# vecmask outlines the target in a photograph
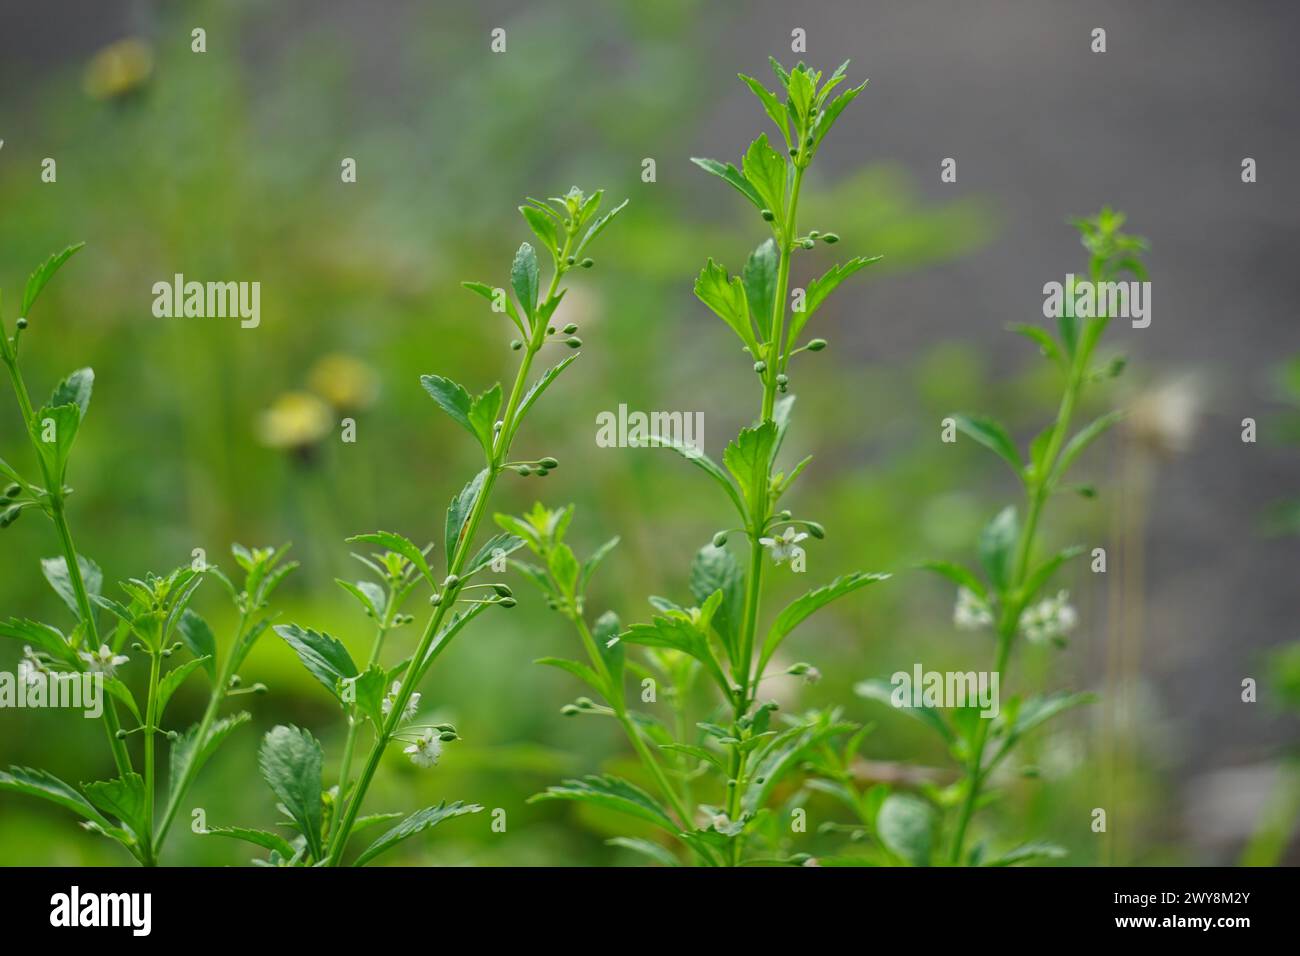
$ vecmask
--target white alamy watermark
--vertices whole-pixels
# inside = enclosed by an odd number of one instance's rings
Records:
[[[1112,281],[1094,282],[1066,274],[1065,282],[1050,281],[1043,286],[1044,303],[1043,314],[1048,318],[1074,317],[1081,318],[1107,317],[1130,319],[1133,328],[1147,328],[1151,322],[1151,283],[1147,281]]]
[[[186,281],[183,274],[176,273],[172,282],[160,281],[153,284],[152,291],[154,296],[153,315],[159,318],[187,317],[208,318],[238,318],[242,328],[257,328],[260,324],[260,281]]]
[[[893,688],[890,699],[893,706],[904,709],[917,708],[955,708],[978,707],[982,718],[993,719],[1000,713],[999,672],[925,671],[921,663],[916,663],[911,673],[899,671],[891,675],[890,682]]]
[[[51,898],[50,926],[61,928],[90,927],[128,927],[135,937],[148,936],[151,931],[151,892],[98,893],[82,893],[78,885],[73,885],[68,893],[56,893]]]
[[[26,659],[19,663],[18,672],[0,671],[0,708],[48,708],[81,709],[86,718],[97,719],[103,714],[104,673],[96,671],[77,673],[58,673],[41,670]]]
[[[596,444],[603,448],[648,447],[674,443],[692,452],[702,453],[704,446],[704,417],[702,412],[658,411],[651,412],[629,411],[627,404],[619,404],[617,411],[600,411],[596,417]]]

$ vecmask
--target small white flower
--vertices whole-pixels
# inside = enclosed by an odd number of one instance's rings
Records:
[[[1025,610],[1021,617],[1020,628],[1026,639],[1033,643],[1043,643],[1063,637],[1077,626],[1078,616],[1074,607],[1068,604],[1068,592],[1063,590],[1054,597],[1047,598]]]
[[[383,700],[381,706],[384,715],[390,714],[396,702],[396,697],[401,687],[400,681],[395,681],[390,692]],[[421,696],[420,692],[414,692],[409,699],[402,715],[402,720],[411,720],[417,713]]]
[[[780,565],[786,560],[798,555],[802,550],[797,545],[807,538],[808,534],[804,532],[796,532],[793,526],[788,526],[782,534],[775,537],[761,537],[758,542],[767,548],[775,564]]]
[[[42,682],[44,678],[39,664],[29,658],[24,658],[19,661],[17,671],[18,680],[30,688]]]
[[[442,752],[442,743],[438,735],[430,729],[423,732],[416,741],[404,749],[417,767],[426,768],[436,766]]]
[[[107,676],[113,676],[116,668],[128,662],[129,658],[123,655],[114,655],[107,645],[101,644],[97,652],[81,651],[78,655],[89,667],[93,671],[101,672]]]
[[[987,603],[968,588],[961,587],[958,591],[953,617],[954,624],[957,628],[965,630],[976,630],[990,626],[993,622],[993,614]]]

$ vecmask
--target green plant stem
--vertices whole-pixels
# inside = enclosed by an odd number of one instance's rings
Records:
[[[615,681],[584,618],[575,609],[571,609],[571,619],[577,629],[589,658],[607,688],[606,696],[619,722],[642,762],[678,816],[684,829],[691,829],[691,814],[664,771],[660,763],[646,745],[642,733],[628,713],[621,685]]]
[[[786,306],[794,238],[797,234],[797,214],[799,198],[805,168],[796,162],[792,186],[783,223],[779,254],[778,279],[769,338],[769,349],[775,353],[770,358],[764,380],[764,389],[761,421],[771,420],[774,412],[778,374],[784,371],[788,358],[784,351]]]
[[[441,645],[430,655],[430,647],[456,597],[457,588],[447,588],[427,625],[402,681],[390,714],[369,752],[353,796],[348,802],[342,823],[332,842],[327,861],[330,866],[338,865],[364,798],[388,743],[392,738],[411,694],[445,645]],[[469,553],[469,548],[484,515],[490,495],[514,435],[515,421],[533,359],[545,342],[546,327],[544,322],[534,318],[535,326],[516,375],[499,431],[488,462],[488,474],[457,540],[454,554],[449,556],[449,577],[458,575]],[[555,270],[546,298],[537,308],[534,316],[540,316],[553,300],[565,269],[560,265],[568,255],[574,237],[570,235],[555,266]]]
[[[48,502],[47,511],[58,533],[69,577],[92,652],[98,648],[100,641],[94,612],[82,574],[65,509],[63,491],[49,471],[32,429],[35,415],[28,390],[17,363],[16,355],[6,352],[4,359],[26,428],[44,480]],[[119,774],[124,776],[132,771],[130,756],[124,741],[119,738],[120,721],[115,702],[110,696],[105,702],[102,718],[111,752]]]
[[[246,640],[249,615],[247,611],[241,611],[234,641],[225,662],[217,675],[204,712],[195,735],[195,757],[202,747],[215,722],[221,706],[226,699],[235,666],[235,662],[239,660],[242,644]],[[181,801],[196,777],[198,770],[198,760],[191,759],[180,779],[172,788],[154,839],[154,845],[160,850],[164,839],[178,811]]]
[[[1008,665],[1011,648],[1026,597],[1021,592],[1029,572],[1029,564],[1042,510],[1051,492],[1050,478],[1068,432],[1083,382],[1083,372],[1089,357],[1082,348],[1075,355],[1069,372],[1066,387],[1041,465],[1026,485],[1027,518],[1019,543],[1012,579],[1007,589],[1007,601],[999,621],[995,673],[1004,674]],[[970,821],[987,775],[992,768],[983,766],[989,731],[989,721],[983,720],[979,725],[973,750],[966,769],[967,791],[961,807],[950,853],[950,863],[957,866],[960,862]]]
[[[144,814],[145,826],[153,829],[155,774],[155,735],[158,716],[157,709],[158,688],[161,663],[161,650],[150,649],[150,672],[144,732],[144,797],[145,803]],[[142,848],[144,865],[152,866],[157,864],[157,848],[150,833],[142,834],[146,845]]]

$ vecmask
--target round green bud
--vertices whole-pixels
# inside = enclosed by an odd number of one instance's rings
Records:
[[[119,730],[115,732],[115,737],[120,740],[125,739],[128,733],[124,730],[119,729]]]
[[[4,497],[12,499],[17,497],[21,491],[21,486],[17,482],[6,487],[4,491]]]
[[[24,330],[28,327],[29,323],[27,317],[21,317],[17,319],[16,326],[18,330]]]
[[[573,349],[579,349],[583,344],[582,339],[575,337],[571,337],[566,339],[564,344]]]
[[[501,583],[496,583],[492,585],[494,590],[498,596],[505,597],[512,597],[512,590],[508,585]]]
[[[754,363],[753,370],[757,373],[762,374],[767,369],[766,361],[760,360]]]
[[[580,714],[579,708],[571,704],[568,704],[561,708],[561,714],[567,717],[572,717]]]
[[[827,346],[828,342],[824,339],[818,338],[812,340],[807,344],[806,348],[808,351],[817,352],[824,350]]]
[[[439,740],[445,742],[450,742],[458,739],[458,735],[453,731],[444,731],[439,736]]]
[[[824,539],[825,535],[825,530],[824,526],[817,522],[810,521],[805,523],[808,532],[816,539]]]
[[[567,335],[572,335],[578,331],[578,326],[572,322],[562,328],[563,333]]]
[[[521,350],[523,344],[521,340],[515,339],[510,342],[510,348],[515,351]]]
[[[551,335],[555,334],[555,326],[548,326],[547,331],[547,335]]]
[[[788,384],[788,376],[783,373],[777,375],[776,380],[778,386],[783,386]]]
[[[532,474],[533,470],[531,466],[527,465],[514,466],[516,473],[522,476],[528,476]]]
[[[0,528],[4,528],[13,524],[17,519],[22,510],[17,506],[11,506],[0,512]]]
[[[790,156],[794,157],[798,157],[799,150],[794,147],[790,147],[788,151]]]
[[[821,236],[822,241],[829,244],[833,244],[839,241],[839,236],[834,233],[826,233]]]
[[[594,709],[595,704],[589,697],[580,697],[575,700],[575,705],[584,710]]]
[[[810,249],[814,248],[815,244],[815,240],[811,238],[805,238],[801,243],[802,248],[806,249]]]
[[[787,509],[783,509],[782,511],[778,512],[776,516],[777,520],[786,521],[792,519],[792,512]]]
[[[543,468],[550,470],[558,467],[559,461],[553,457],[546,457],[541,459],[539,463]]]
[[[457,574],[449,574],[444,581],[443,585],[445,589],[451,589],[456,587],[461,582]]]
[[[546,477],[549,473],[549,469],[543,468],[539,468],[535,472],[538,477]]]
[[[774,221],[775,215],[772,210],[765,208],[761,210],[760,214],[763,220],[770,222]]]
[[[429,601],[430,605],[436,607],[440,605],[442,600],[443,595],[439,593],[436,593],[430,596]]]
[[[576,262],[576,257],[572,256],[568,256],[565,261],[568,266],[573,266]]]
[[[594,260],[588,257],[583,259],[580,264],[581,267],[585,269],[591,269],[594,265]]]
[[[818,238],[820,234],[818,230],[810,230],[809,234],[808,234],[810,238],[814,239]]]
[[[720,548],[724,546],[727,540],[727,536],[725,532],[720,531],[713,536],[712,543],[715,548]]]
[[[508,609],[516,606],[517,602],[513,597],[507,596],[499,599],[498,603],[503,607]]]

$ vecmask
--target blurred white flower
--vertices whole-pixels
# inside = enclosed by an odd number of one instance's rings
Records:
[[[1133,402],[1125,421],[1126,430],[1137,442],[1160,455],[1168,457],[1184,454],[1188,449],[1193,439],[1201,404],[1202,384],[1196,376],[1186,375],[1150,389],[1138,396]]]
[[[1031,643],[1043,643],[1063,637],[1077,626],[1078,618],[1076,610],[1068,602],[1068,592],[1063,590],[1054,597],[1046,599],[1026,609],[1021,616],[1020,627],[1023,634]]]
[[[397,695],[401,688],[401,681],[395,681],[390,692],[383,700],[381,706],[384,715],[389,715],[395,705]],[[409,699],[402,715],[402,720],[409,720],[414,717],[417,712],[421,696],[421,692],[414,692]]]
[[[993,621],[992,612],[987,603],[968,588],[961,587],[958,591],[953,617],[954,625],[958,628],[964,630],[978,630],[992,625]]]

